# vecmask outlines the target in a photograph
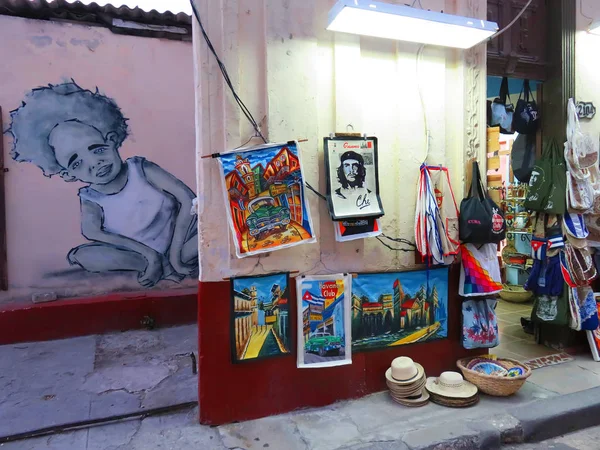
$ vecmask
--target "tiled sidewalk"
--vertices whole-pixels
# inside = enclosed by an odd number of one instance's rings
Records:
[[[517,303],[511,303],[500,299],[496,309],[500,338],[500,345],[489,352],[501,357],[514,359],[522,362],[535,358],[555,354],[560,352],[554,349],[536,343],[533,335],[528,334],[524,332],[520,321],[521,317],[530,318],[533,301],[521,304]]]

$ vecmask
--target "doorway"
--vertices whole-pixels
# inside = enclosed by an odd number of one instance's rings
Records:
[[[536,340],[534,327],[530,320],[534,300],[532,294],[524,288],[533,264],[531,244],[535,219],[524,206],[524,202],[535,157],[540,153],[541,129],[529,135],[513,132],[509,122],[519,99],[525,97],[527,83],[524,79],[518,78],[489,76],[487,80],[488,121],[487,138],[487,186],[489,195],[503,210],[507,226],[507,239],[499,245],[499,256],[505,288],[501,294],[496,310],[498,321],[500,345],[491,351],[499,356],[518,360],[523,362],[557,353],[557,350],[541,344]],[[541,103],[542,81],[528,80],[531,95],[539,106]],[[503,123],[499,119],[499,110],[507,114],[508,121]]]

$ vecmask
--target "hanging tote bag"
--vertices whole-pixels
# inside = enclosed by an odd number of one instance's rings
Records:
[[[553,214],[564,214],[566,211],[566,196],[567,176],[564,158],[555,140],[546,140],[543,145],[542,156],[536,163],[532,172],[529,184],[529,190],[524,205],[526,209]]]
[[[555,296],[543,295],[535,296],[531,319],[535,322],[566,326],[570,324],[569,303],[569,288],[565,286],[560,296]]]
[[[514,106],[511,104],[506,104],[507,98],[509,98],[508,77],[503,77],[501,84],[499,95],[492,103],[491,108],[491,126],[493,127],[500,126],[500,133],[507,134],[513,134],[511,129],[513,120]]]
[[[566,167],[563,153],[555,140],[550,140],[548,145],[551,147],[552,166],[551,171],[551,185],[546,203],[544,207],[544,213],[561,215],[566,213],[567,209],[566,194],[567,180]]]
[[[496,244],[485,244],[478,247],[473,244],[461,245],[461,267],[459,285],[459,295],[467,297],[480,296],[488,296],[500,292],[503,288],[501,281],[501,276]]]
[[[480,176],[478,162],[473,162],[472,180],[469,193],[467,197],[462,200],[460,208],[460,219],[459,234],[461,243],[471,243],[476,244],[497,243],[503,240],[506,234],[506,225],[503,213],[500,209],[485,192]]]
[[[595,202],[600,196],[600,175],[598,167],[598,138],[594,139],[590,134],[582,132],[573,99],[569,99],[568,105],[567,140],[564,145],[564,154],[567,170],[567,190],[568,210],[582,212],[594,212]]]
[[[539,120],[539,111],[530,88],[530,84],[528,79],[524,80],[522,89],[513,116],[512,129],[520,134],[531,135],[536,133]]]
[[[500,342],[499,338],[497,318],[495,311],[497,301],[493,299],[484,299],[480,300],[467,300],[462,303],[463,326],[463,345],[464,349],[491,348],[498,346]]]
[[[598,312],[596,302],[594,298],[593,290],[588,286],[569,288],[571,298],[570,301],[574,302],[578,307],[580,318],[580,330],[592,331],[597,329],[599,324],[598,317]]]
[[[511,166],[513,170],[513,173],[517,180],[523,183],[529,183],[535,163],[535,146],[536,136],[533,134],[529,135],[519,134],[513,143],[513,147],[511,153]]]

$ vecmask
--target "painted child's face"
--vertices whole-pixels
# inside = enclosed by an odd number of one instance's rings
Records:
[[[107,184],[116,178],[122,168],[122,161],[117,151],[117,144],[116,135],[109,133],[106,138],[94,127],[74,121],[60,123],[52,131],[49,137],[49,144],[54,149],[56,161],[67,171],[68,175],[80,181],[92,184]]]

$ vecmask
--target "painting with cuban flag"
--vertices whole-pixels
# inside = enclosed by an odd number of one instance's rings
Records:
[[[296,278],[298,302],[298,354],[297,367],[302,368],[319,368],[351,364],[351,335],[350,314],[351,276],[347,274],[304,276]]]

